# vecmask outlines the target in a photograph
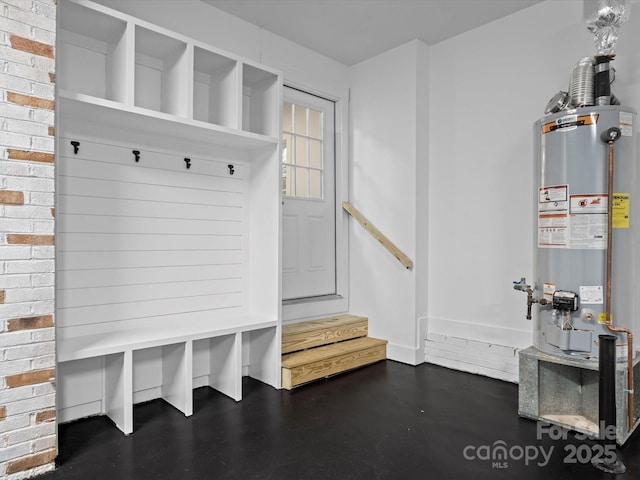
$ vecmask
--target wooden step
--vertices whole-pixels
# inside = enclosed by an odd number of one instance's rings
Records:
[[[282,326],[282,353],[284,354],[355,338],[367,336],[368,330],[368,318],[354,315],[343,315],[322,319],[286,325]]]
[[[282,387],[288,390],[305,383],[349,370],[367,365],[386,359],[386,347],[387,341],[368,337],[363,337],[297,352],[282,356]]]

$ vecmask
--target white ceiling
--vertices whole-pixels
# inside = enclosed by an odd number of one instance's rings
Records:
[[[540,2],[542,0],[202,0],[202,1],[347,65],[352,65],[414,39],[419,39],[431,45],[513,13]]]

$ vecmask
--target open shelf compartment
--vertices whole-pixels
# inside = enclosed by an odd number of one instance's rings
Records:
[[[196,46],[194,52],[193,119],[237,129],[239,125],[240,104],[239,99],[239,74],[238,61]]]
[[[62,2],[61,6],[58,51],[57,79],[60,88],[103,99],[119,102],[125,104],[129,104],[129,79],[130,71],[127,60],[130,44],[128,32],[129,27],[126,21],[72,2]]]
[[[278,78],[276,74],[248,64],[243,64],[243,86],[242,126],[243,130],[264,135],[278,137],[280,128],[279,121],[279,115],[273,115],[280,110],[278,103],[279,99]]]
[[[134,102],[135,106],[188,118],[189,114],[189,101],[190,93],[188,47],[187,43],[137,25],[135,29],[135,83]]]

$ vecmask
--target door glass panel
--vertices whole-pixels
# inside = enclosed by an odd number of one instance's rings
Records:
[[[282,182],[282,187],[283,195],[290,196],[295,195],[294,182],[295,181],[294,176],[294,167],[283,165]]]
[[[322,169],[322,142],[318,140],[309,140],[309,166],[313,168]]]
[[[322,138],[322,112],[316,111],[318,110],[309,109],[309,136],[315,138]]]
[[[283,144],[282,159],[283,163],[288,164],[293,164],[293,157],[292,159],[293,152],[293,140],[292,135],[284,133],[283,136]]]
[[[299,136],[296,138],[295,161],[296,166],[308,166],[308,143],[309,143],[308,139]]]
[[[287,101],[283,105],[283,127],[282,180],[283,192],[284,196],[320,199],[324,199],[323,171],[323,152],[324,148],[323,135],[324,112]]]
[[[295,195],[298,197],[308,197],[309,193],[308,180],[309,180],[308,169],[302,168],[296,168],[295,175],[295,185],[296,183]]]
[[[307,135],[307,108],[295,104],[294,116],[295,120],[295,127],[294,132],[299,135]]]

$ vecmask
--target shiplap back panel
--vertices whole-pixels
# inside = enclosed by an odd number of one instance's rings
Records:
[[[246,301],[243,259],[248,166],[234,163],[234,174],[229,174],[228,161],[189,156],[192,165],[188,170],[183,156],[140,148],[140,158],[137,163],[131,148],[80,139],[60,138],[57,162],[58,191],[56,213],[57,325],[69,335],[74,328],[80,331],[108,331],[112,329],[148,328],[161,319],[175,321],[177,329],[186,322],[197,321],[242,309]],[[71,140],[81,141],[75,154]]]

